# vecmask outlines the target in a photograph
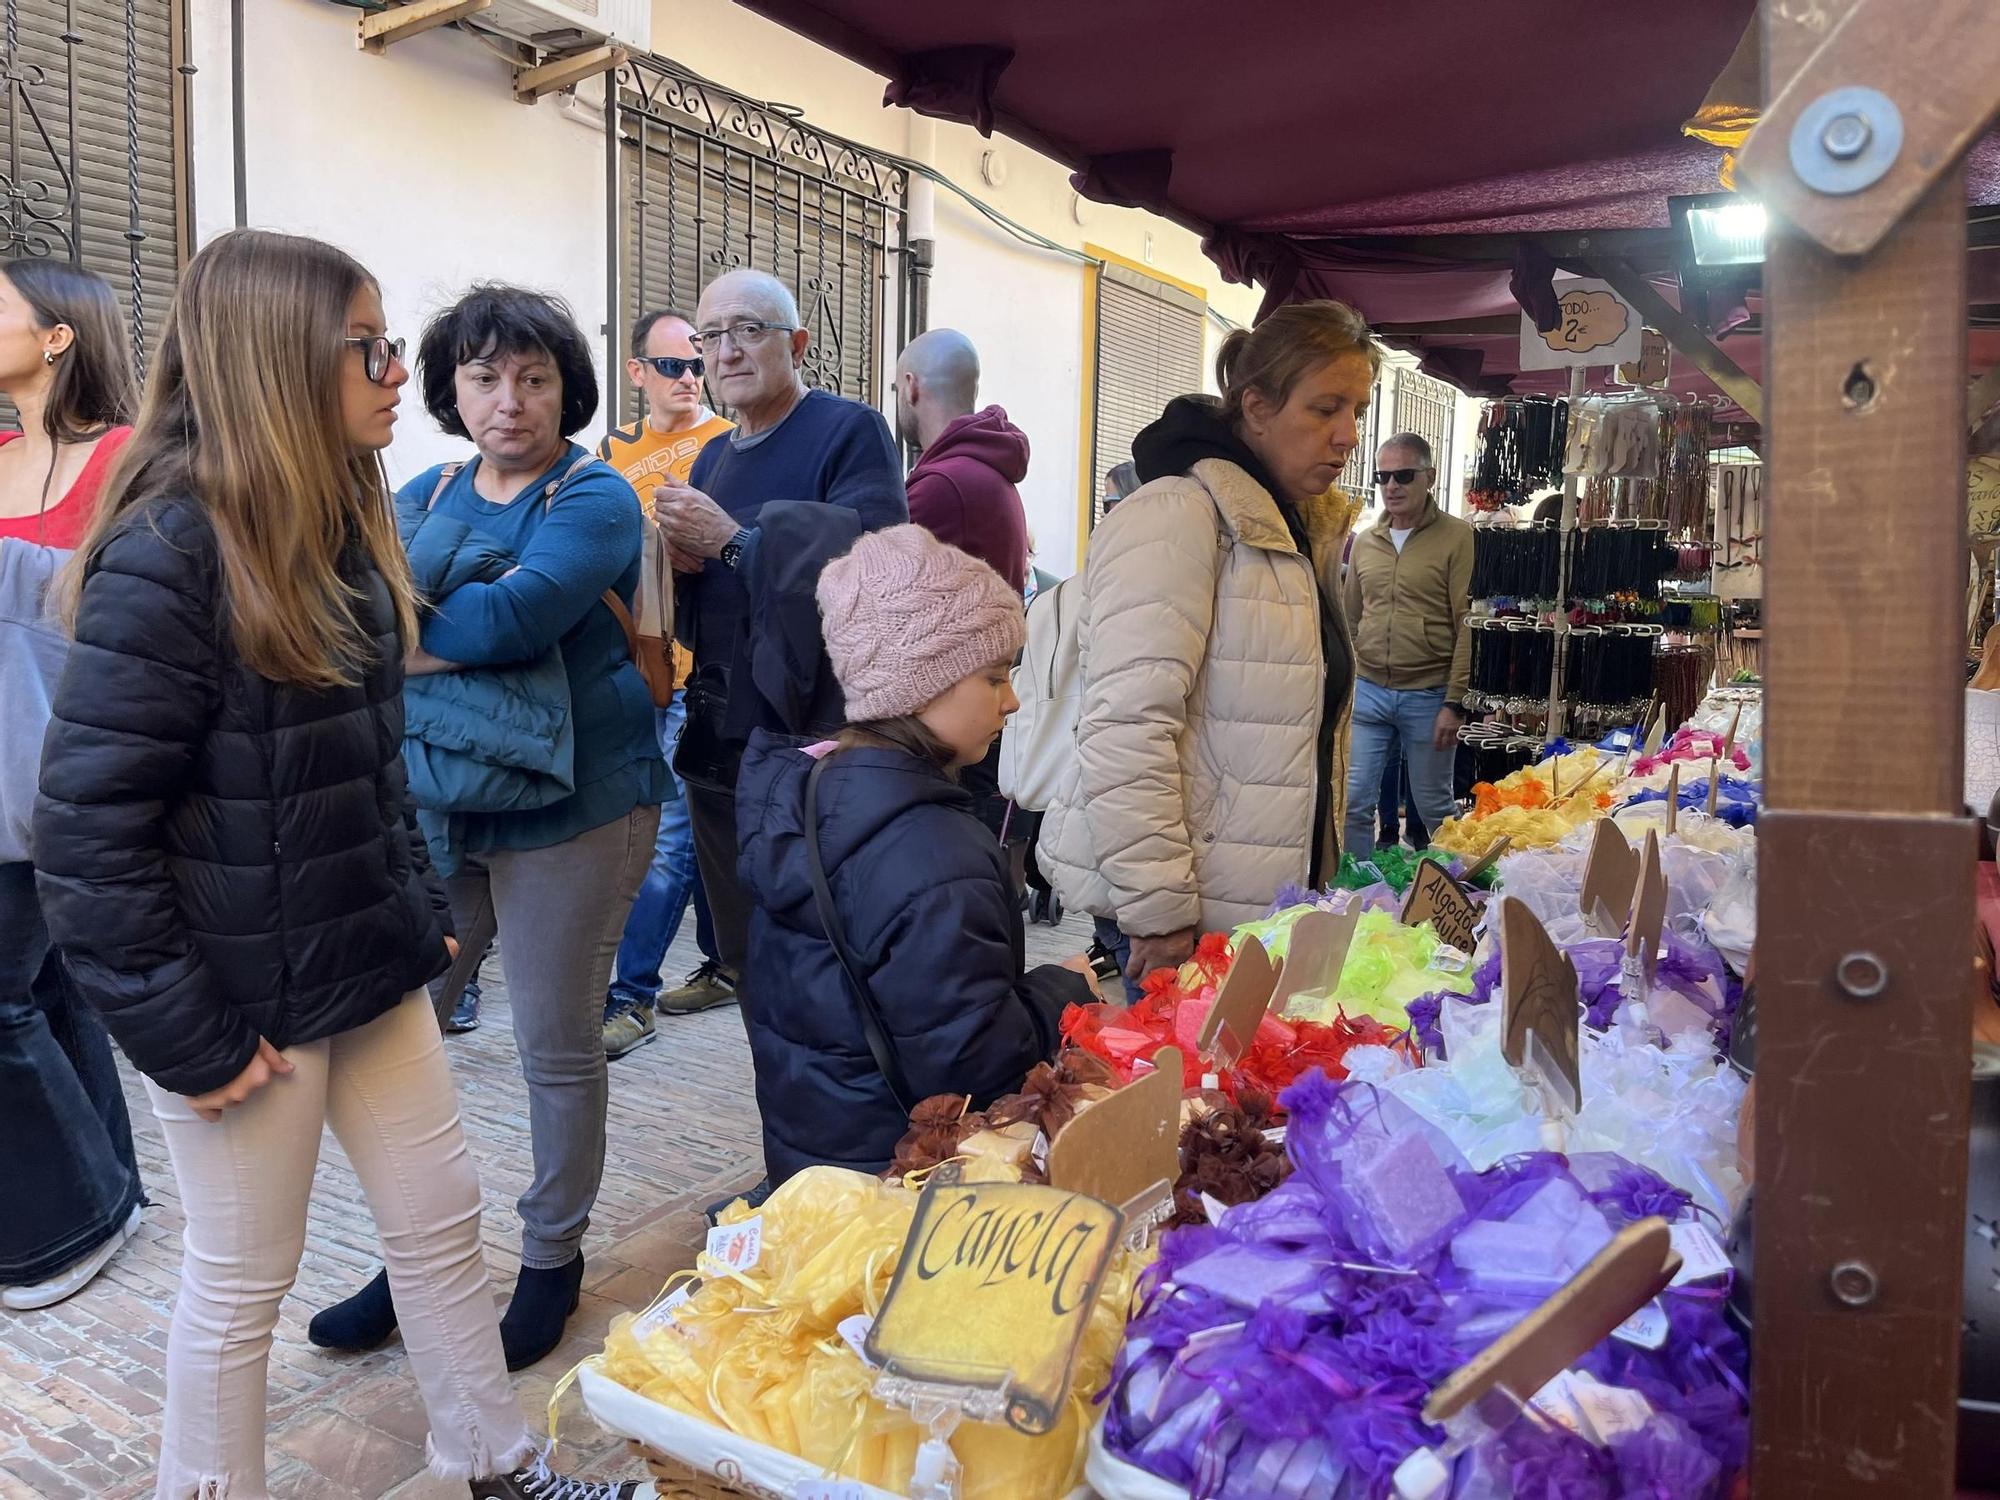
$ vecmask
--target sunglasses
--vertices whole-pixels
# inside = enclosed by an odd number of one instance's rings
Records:
[[[366,376],[372,383],[384,384],[394,363],[403,359],[407,342],[401,338],[392,339],[385,336],[349,336],[342,339],[343,345],[358,348],[364,351],[364,368]]]
[[[640,363],[650,366],[662,377],[671,380],[679,380],[684,374],[691,373],[698,379],[705,377],[705,360],[701,357],[684,358],[672,356],[649,357],[645,356],[635,356]]]
[[[1373,481],[1376,487],[1382,487],[1392,482],[1404,485],[1410,484],[1418,474],[1428,472],[1428,468],[1403,468],[1392,470],[1376,470],[1373,474]]]

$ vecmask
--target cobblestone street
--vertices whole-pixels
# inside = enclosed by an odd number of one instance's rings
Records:
[[[152,1494],[169,1314],[179,1268],[181,1219],[170,1166],[137,1077],[127,1069],[126,1081],[142,1173],[152,1203],[137,1234],[100,1277],[74,1299],[42,1312],[0,1314],[0,1500],[127,1500]],[[573,1363],[598,1349],[613,1315],[645,1305],[669,1273],[690,1264],[703,1236],[702,1206],[762,1175],[750,1066],[739,1012],[731,1007],[661,1022],[659,1039],[611,1065],[610,1147],[602,1189],[587,1238],[583,1301],[563,1346],[514,1380],[533,1430],[544,1431],[550,1390]],[[373,1226],[345,1158],[328,1134],[315,1187],[306,1255],[281,1317],[271,1363],[270,1489],[284,1500],[445,1500],[466,1490],[427,1475],[422,1451],[426,1421],[398,1339],[367,1356],[330,1355],[306,1342],[311,1314],[359,1287],[378,1267]],[[497,959],[488,957],[481,1029],[449,1040],[464,1120],[484,1187],[487,1262],[501,1306],[518,1270],[517,1222],[511,1205],[531,1176],[526,1106]],[[571,1394],[561,1424],[563,1466],[591,1478],[644,1477],[622,1445],[593,1424]],[[1072,955],[1088,942],[1088,922],[1072,917],[1061,929],[1029,928],[1030,963]],[[689,923],[664,969],[671,985],[698,963]]]

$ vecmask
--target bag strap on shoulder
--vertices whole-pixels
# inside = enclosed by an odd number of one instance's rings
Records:
[[[847,945],[824,868],[817,823],[817,786],[832,758],[830,754],[816,760],[807,777],[804,799],[805,838],[810,876],[819,918],[857,1002],[865,1041],[896,1102],[906,1115],[912,1112],[916,1102],[904,1076],[878,1002]]]
[[[465,465],[455,462],[446,464],[441,470],[436,484],[426,502],[425,507],[427,511],[432,509],[444,491]]]

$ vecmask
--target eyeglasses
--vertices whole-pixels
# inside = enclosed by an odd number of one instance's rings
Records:
[[[1376,487],[1383,487],[1392,482],[1404,485],[1410,484],[1419,473],[1431,472],[1427,467],[1393,469],[1391,470],[1378,470],[1373,472],[1373,481]]]
[[[704,329],[691,336],[691,342],[700,350],[719,349],[723,339],[727,336],[737,347],[746,349],[760,346],[773,333],[790,333],[796,331],[792,326],[754,320],[745,320],[727,326]]]
[[[392,339],[385,336],[349,336],[342,339],[342,345],[363,349],[365,374],[370,381],[379,384],[385,383],[393,364],[403,359],[407,342],[401,338]]]
[[[673,356],[634,356],[640,363],[650,366],[662,377],[671,380],[679,380],[684,374],[691,373],[698,379],[705,376],[705,361],[702,357],[685,358]]]

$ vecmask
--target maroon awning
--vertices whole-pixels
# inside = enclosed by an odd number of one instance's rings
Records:
[[[1616,252],[1674,296],[1668,197],[1716,191],[1724,153],[1682,133],[1755,18],[1755,0],[1478,0],[1232,0],[738,0],[887,76],[886,102],[1013,136],[1074,167],[1077,190],[1096,200],[1154,210],[1199,230],[1226,277],[1263,286],[1270,301],[1329,295],[1351,302],[1444,377],[1481,394],[1548,384],[1517,372],[1517,339],[1453,326],[1501,317],[1555,265],[1584,270],[1574,244],[1522,263],[1521,237],[1613,232]],[[2000,151],[1989,138],[1973,155],[1974,202],[2000,202]],[[1754,373],[1760,340],[1752,325],[1724,346]],[[1708,382],[1677,364],[1675,381],[1706,392]],[[1427,249],[1448,236],[1449,256]]]

